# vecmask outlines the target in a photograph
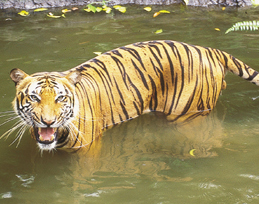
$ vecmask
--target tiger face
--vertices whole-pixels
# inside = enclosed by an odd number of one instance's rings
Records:
[[[40,149],[43,150],[51,150],[56,147],[59,139],[66,129],[71,121],[77,113],[75,108],[76,102],[75,97],[75,85],[80,79],[80,73],[76,72],[72,72],[61,77],[61,73],[48,73],[46,72],[29,75],[18,69],[13,69],[10,74],[11,78],[16,84],[16,96],[13,102],[13,106],[15,111],[26,124],[31,127],[32,134],[36,140]]]

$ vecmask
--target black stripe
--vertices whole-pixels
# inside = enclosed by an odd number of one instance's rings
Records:
[[[141,76],[141,80],[143,83],[146,89],[149,90],[149,88],[144,75],[143,73],[138,67],[132,59],[131,61],[133,65],[140,75]]]
[[[122,93],[121,92],[119,87],[116,81],[115,77],[114,76],[114,81],[118,92],[121,100],[122,100],[122,102],[125,106],[125,101]]]
[[[256,71],[255,70],[251,76],[248,71],[249,77],[245,80],[252,81],[258,74],[258,72]]]
[[[96,64],[97,65],[99,65],[97,66],[104,70],[108,77],[110,82],[112,82],[108,71],[105,64],[101,61],[95,58],[94,58],[91,60],[89,61],[92,62]]]
[[[128,112],[127,111],[125,107],[120,100],[120,105],[123,112],[126,118],[127,121],[129,118]]]
[[[140,92],[137,87],[133,84],[130,78],[128,77],[129,82],[131,85],[131,86],[135,91],[138,97],[138,101],[140,102],[141,108],[141,113],[143,113],[144,106],[142,105],[144,105],[143,102],[144,104],[142,96]]]
[[[125,85],[127,89],[129,89],[128,85],[126,81],[126,71],[123,63],[117,58],[113,56],[111,56],[111,57],[115,62],[117,65],[117,67],[119,70],[123,79]]]
[[[114,49],[116,50],[112,50],[111,53],[113,53],[113,54],[118,56],[122,58],[123,58],[123,57],[119,51],[118,49]],[[108,54],[110,53],[105,53]]]
[[[154,81],[150,75],[148,75],[149,78],[151,82],[152,86],[152,93],[153,91],[152,97],[150,101],[150,104],[149,109],[155,111],[156,111],[158,103],[157,100],[158,102],[157,95],[157,90],[156,85]],[[153,104],[154,102],[154,106]],[[152,107],[153,106],[155,107]]]
[[[175,101],[175,99],[177,92],[177,86],[178,76],[176,75],[178,75],[176,72],[175,83],[173,84],[174,86],[174,92],[173,97],[170,108],[169,109],[168,115],[170,115],[172,112]]]
[[[135,101],[133,101],[133,104],[136,110],[138,115],[141,115],[141,113]]]
[[[187,103],[184,108],[182,112],[182,114],[184,114],[188,112],[192,104],[195,97],[196,90],[197,90],[198,83],[199,79],[197,74],[196,77],[196,81],[194,89],[192,92],[192,93],[187,102]]]
[[[179,101],[181,97],[182,92],[184,87],[184,80],[185,82],[184,77],[184,67],[182,63],[181,54],[180,54],[178,49],[175,47],[177,49],[175,49],[177,56],[178,59],[180,64],[181,72],[181,81],[178,83],[181,83],[180,89],[178,94],[178,98],[175,105],[175,109],[177,108]],[[167,54],[167,51],[166,52]]]
[[[136,50],[128,47],[121,47],[120,49],[124,50],[131,54],[132,56],[138,60],[144,70],[147,71],[145,68],[144,63],[143,65],[142,59],[139,54]]]
[[[112,93],[112,89],[108,81],[103,73],[99,72],[100,71],[96,68],[88,64],[86,64],[83,66],[90,68],[96,72],[99,76],[102,82],[102,84],[104,88],[106,93],[110,103],[110,97],[111,97],[114,104],[115,104],[115,101]],[[92,79],[95,81],[95,80],[93,77]],[[98,83],[96,82],[95,82],[96,84]],[[106,84],[105,82],[106,80]],[[107,83],[107,87],[106,85]],[[107,90],[109,89],[109,91]],[[108,86],[108,89],[107,88]]]
[[[166,95],[164,106],[164,110],[163,111],[164,113],[166,108],[168,97],[168,83],[166,83],[166,92],[165,97]]]

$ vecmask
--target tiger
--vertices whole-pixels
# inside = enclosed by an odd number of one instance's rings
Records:
[[[169,40],[152,41],[140,42],[124,46],[104,53],[69,70],[61,72],[38,72],[30,75],[17,68],[11,70],[10,76],[16,87],[16,94],[12,103],[14,111],[20,118],[22,123],[28,127],[40,150],[52,151],[58,149],[77,151],[85,147],[90,147],[94,140],[100,137],[104,131],[115,125],[152,111],[161,112],[167,117],[170,122],[176,122],[182,118],[186,121],[191,120],[201,115],[207,115],[214,108],[222,90],[226,88],[225,77],[227,70],[259,86],[259,77],[258,72],[226,52],[217,49],[207,48]]]

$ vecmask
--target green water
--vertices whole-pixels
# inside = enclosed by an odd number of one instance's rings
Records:
[[[0,140],[0,203],[141,203],[178,203],[259,203],[259,147],[259,127],[258,122],[259,88],[229,73],[226,78],[228,86],[219,99],[216,109],[207,117],[183,126],[168,124],[163,117],[152,114],[146,115],[113,128],[105,133],[101,140],[95,155],[80,155],[57,151],[53,153],[45,153],[41,156],[36,147],[34,140],[26,132],[17,148],[17,142],[10,146],[16,135],[12,135],[6,140]],[[14,84],[9,78],[9,73],[12,68],[19,68],[29,73],[41,71],[61,71],[69,69],[95,56],[94,52],[104,52],[120,46],[140,41],[167,39],[187,42],[187,43],[217,48],[228,52],[258,70],[259,42],[259,31],[235,32],[225,35],[224,32],[236,22],[247,20],[257,20],[259,9],[227,9],[223,11],[219,8],[202,9],[198,8],[185,8],[180,6],[154,7],[151,13],[144,11],[142,6],[131,6],[125,14],[116,13],[112,15],[100,14],[91,15],[81,11],[66,14],[66,18],[55,19],[47,18],[43,12],[24,17],[0,11],[0,112],[11,110],[11,105],[15,92]],[[152,13],[161,9],[170,10],[171,14],[162,14],[153,19]],[[13,123],[0,126],[0,134],[11,128]],[[164,29],[162,34],[153,34],[157,29]],[[8,117],[0,117],[1,124]],[[188,152],[195,149],[193,156]],[[220,31],[214,29],[219,27]]]

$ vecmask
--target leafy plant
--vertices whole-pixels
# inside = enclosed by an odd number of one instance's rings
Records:
[[[229,33],[229,32],[241,30],[241,31],[245,31],[249,30],[253,31],[258,30],[259,25],[259,21],[244,21],[242,22],[238,22],[235,24],[225,32],[225,34]]]
[[[89,4],[88,4],[86,9],[83,9],[87,12],[92,12],[94,13],[104,11],[107,13],[110,13],[112,10],[112,8],[107,6],[106,3],[110,2],[108,1],[104,1],[100,2],[93,2]],[[121,13],[125,13],[126,11],[126,7],[120,6],[121,5],[117,5],[113,6],[113,8],[121,12]],[[103,6],[101,7],[97,7],[92,4],[100,4]]]

